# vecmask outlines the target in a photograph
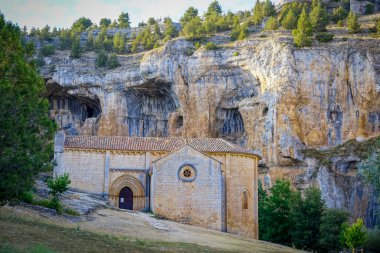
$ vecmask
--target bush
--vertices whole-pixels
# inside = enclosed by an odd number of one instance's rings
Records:
[[[81,54],[81,48],[79,38],[75,39],[72,45],[71,50],[70,57],[73,58],[80,58]]]
[[[315,35],[315,38],[320,42],[331,42],[333,39],[334,35],[332,33],[324,32],[320,32]]]
[[[353,250],[357,248],[358,247],[363,246],[366,240],[366,236],[367,236],[365,227],[362,219],[360,217],[357,221],[350,226],[348,224],[344,224],[340,239],[342,244],[346,247]]]
[[[234,54],[233,54],[235,57],[239,55],[239,53],[238,52],[234,52]]]
[[[58,200],[59,195],[68,190],[68,186],[71,182],[67,173],[64,174],[60,176],[56,176],[55,178],[51,179],[50,177],[47,181],[47,185],[50,190],[50,194],[53,196],[53,200],[55,201],[59,201]]]
[[[378,20],[377,25],[377,26],[376,30],[377,28],[377,33],[380,37],[380,20]]]
[[[277,30],[278,28],[278,22],[276,18],[274,17],[270,17],[265,24],[264,30]]]
[[[360,24],[358,23],[358,19],[356,15],[351,11],[350,11],[347,17],[347,23],[348,29],[350,33],[358,33],[360,30]]]
[[[343,21],[341,20],[340,19],[337,23],[338,27],[343,27]]]
[[[46,56],[50,56],[54,54],[55,50],[54,46],[52,45],[43,45],[41,49],[41,54],[46,57]]]
[[[219,49],[219,45],[218,47],[215,43],[211,42],[209,42],[205,45],[205,49],[208,50],[215,50]]]
[[[105,67],[107,63],[108,58],[107,54],[103,51],[99,51],[97,55],[96,62],[96,67]]]
[[[367,231],[367,239],[365,245],[366,250],[368,250],[372,252],[378,252],[378,251],[380,248],[380,229],[378,228],[375,229]]]
[[[111,69],[119,67],[120,65],[119,61],[118,63],[117,55],[113,53],[114,54],[111,54],[108,58],[106,66]]]
[[[341,20],[343,20],[347,18],[348,12],[341,6],[339,7],[334,9],[332,14],[331,17],[332,21],[336,23]]]
[[[54,199],[53,197],[53,199],[49,201],[47,207],[53,209],[55,209],[57,212],[57,214],[62,214],[63,212],[63,208],[61,204],[58,199]]]
[[[338,209],[326,209],[323,213],[321,219],[321,223],[319,229],[320,233],[319,240],[319,244],[322,250],[321,252],[327,252],[330,250],[334,250],[338,251],[342,248],[339,244],[339,236],[342,231],[342,224],[348,221],[349,214],[345,211]]]
[[[33,193],[29,192],[24,192],[21,197],[21,200],[27,203],[32,204],[34,202],[34,198]]]

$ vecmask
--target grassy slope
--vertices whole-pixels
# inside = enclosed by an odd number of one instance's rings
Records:
[[[19,250],[28,252],[32,251],[37,252],[45,252],[44,248],[56,252],[221,252],[220,250],[216,250],[206,247],[194,244],[138,240],[130,239],[123,237],[118,237],[93,233],[72,228],[67,228],[41,222],[29,220],[14,216],[0,213],[0,252],[18,252]]]

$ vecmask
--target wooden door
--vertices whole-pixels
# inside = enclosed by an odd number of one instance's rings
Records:
[[[128,187],[124,187],[120,192],[119,197],[119,208],[124,209],[126,209],[133,210],[133,194],[132,190]]]

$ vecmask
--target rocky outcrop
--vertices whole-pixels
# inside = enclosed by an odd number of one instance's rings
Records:
[[[170,41],[163,47],[146,53],[119,56],[120,67],[113,70],[95,69],[95,54],[88,53],[78,60],[71,60],[68,52],[60,52],[47,61],[55,65],[46,66],[41,72],[47,81],[48,94],[52,107],[52,116],[68,134],[145,136],[222,137],[253,150],[262,156],[263,170],[267,176],[265,181],[269,183],[278,177],[290,177],[300,189],[314,183],[320,186],[329,206],[349,208],[360,200],[350,197],[344,198],[339,189],[358,189],[360,183],[327,183],[334,177],[327,168],[304,156],[302,150],[333,147],[351,139],[363,140],[380,134],[380,51],[376,39],[339,41],[297,50],[287,36],[272,36],[272,39],[258,37],[234,43],[226,43],[218,50],[208,51],[202,49],[195,50],[193,43],[182,39]],[[306,177],[314,165],[316,177]],[[355,175],[346,173],[354,182],[359,182]],[[343,197],[341,202],[332,199]]]

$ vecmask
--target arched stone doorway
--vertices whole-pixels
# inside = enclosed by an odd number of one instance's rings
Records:
[[[123,188],[122,188],[119,194],[119,208],[124,209],[133,210],[133,194],[132,190],[128,187],[127,186]]]
[[[142,185],[138,179],[130,175],[122,175],[113,181],[110,188],[109,193],[110,200],[116,207],[138,211],[142,211],[145,207],[145,193],[144,189]],[[127,203],[121,204],[121,198],[125,197],[124,198],[124,203],[128,194],[128,198],[132,198],[132,206],[128,205],[128,208],[126,208]]]

